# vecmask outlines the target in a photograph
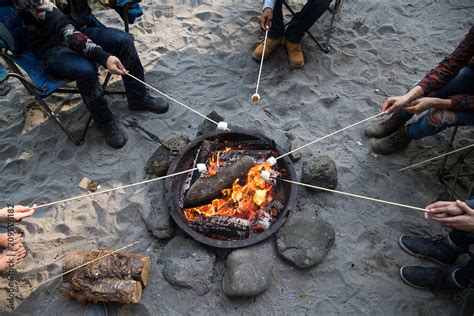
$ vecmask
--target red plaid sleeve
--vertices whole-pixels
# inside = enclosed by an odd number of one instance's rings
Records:
[[[466,94],[464,95],[456,95],[448,98],[452,101],[452,105],[451,109],[455,111],[474,111],[474,96]]]
[[[448,56],[434,69],[423,78],[423,79],[417,84],[423,88],[425,95],[442,87],[451,79],[455,77],[461,69],[469,63],[474,54],[474,26],[473,26],[463,40],[452,53]]]

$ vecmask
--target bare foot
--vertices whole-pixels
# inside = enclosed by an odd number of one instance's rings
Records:
[[[17,230],[15,230],[13,236],[13,241],[10,237],[10,241],[8,239],[8,233],[4,233],[0,234],[0,248],[3,248],[6,249],[10,247],[12,242],[14,246],[15,245],[22,242],[23,240],[23,234],[21,231]]]
[[[23,245],[21,243],[14,246],[13,250],[4,250],[0,255],[0,273],[2,273],[6,271],[10,268],[14,267],[18,264],[23,261],[25,257],[27,252]]]
[[[35,210],[36,204],[32,206],[34,207],[30,207],[19,205],[15,205],[14,208],[13,217],[15,221],[20,221],[25,218],[30,216],[33,215],[33,214]],[[7,223],[9,215],[8,208],[2,208],[4,209],[0,209],[0,222]]]

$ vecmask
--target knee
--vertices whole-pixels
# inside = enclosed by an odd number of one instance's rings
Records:
[[[134,47],[134,41],[133,37],[129,34],[125,32],[117,30],[113,30],[113,34],[111,34],[114,40],[114,46],[118,48],[120,50],[127,50],[133,47]]]
[[[77,69],[78,79],[79,80],[81,80],[91,82],[98,80],[98,70],[95,64],[91,62],[84,62],[81,66],[81,67]]]
[[[431,110],[429,113],[429,117],[435,126],[436,125],[450,124],[454,123],[454,112],[450,111],[435,109],[436,110]]]

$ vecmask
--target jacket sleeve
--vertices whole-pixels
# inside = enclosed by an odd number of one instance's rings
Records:
[[[108,53],[82,33],[76,29],[68,18],[51,2],[47,0],[14,0],[15,6],[20,10],[26,11],[33,15],[40,24],[47,30],[56,35],[56,37],[62,40],[64,46],[68,47],[102,65],[105,66],[108,58],[111,54]]]
[[[276,0],[264,0],[263,9],[263,10],[267,8],[269,8],[273,10],[275,5]]]
[[[423,78],[423,79],[417,84],[423,88],[425,95],[442,87],[450,80],[455,77],[462,68],[467,65],[474,55],[474,26],[473,26],[463,40],[452,53],[448,56],[434,69]]]
[[[450,109],[454,111],[474,111],[474,96],[466,94],[462,95],[458,95],[448,97],[452,101],[452,105]]]

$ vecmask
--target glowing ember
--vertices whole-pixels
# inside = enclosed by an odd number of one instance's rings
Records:
[[[252,220],[259,209],[273,201],[272,194],[273,182],[262,179],[261,172],[263,169],[269,172],[273,171],[268,163],[260,163],[251,168],[247,176],[247,183],[243,186],[239,184],[239,179],[235,180],[231,189],[226,189],[222,191],[224,197],[220,199],[215,199],[209,204],[199,207],[184,209],[184,215],[188,221],[194,221],[198,215],[205,217],[220,216],[237,217]],[[211,157],[211,161],[218,165],[219,161],[219,154],[217,154],[217,158]]]

